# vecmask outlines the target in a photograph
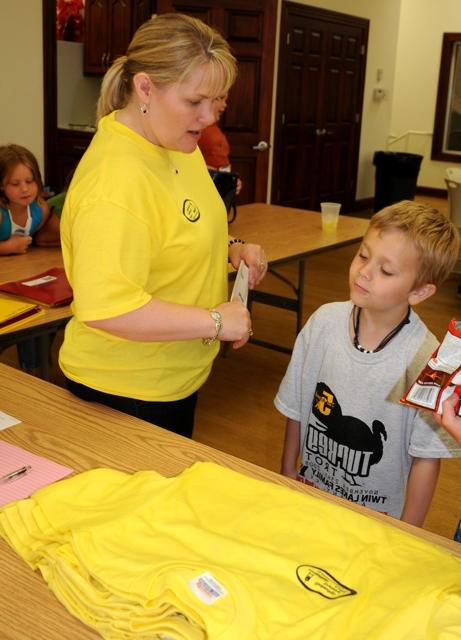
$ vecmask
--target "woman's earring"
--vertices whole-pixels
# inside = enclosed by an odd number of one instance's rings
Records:
[[[140,105],[140,110],[143,115],[145,115],[149,113],[149,110],[147,105],[143,104]]]

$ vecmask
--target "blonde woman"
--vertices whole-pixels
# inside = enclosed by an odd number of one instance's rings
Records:
[[[62,245],[66,271],[74,291],[73,316],[66,329],[59,360],[71,391],[83,399],[102,403],[187,436],[191,436],[197,392],[207,378],[221,341],[231,341],[235,349],[245,345],[251,333],[251,318],[245,306],[238,302],[227,302],[227,263],[237,267],[243,259],[249,267],[249,282],[252,287],[260,282],[268,267],[261,247],[227,236],[227,219],[224,205],[212,183],[197,145],[202,130],[214,120],[213,100],[226,93],[236,78],[236,63],[224,38],[199,20],[178,13],[155,16],[138,29],[125,55],[115,61],[103,80],[98,107],[98,129],[77,169],[67,193],[62,219]]]

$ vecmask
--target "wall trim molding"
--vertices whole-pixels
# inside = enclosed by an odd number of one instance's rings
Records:
[[[441,198],[447,198],[447,190],[442,188],[429,187],[421,186],[416,187],[416,193],[419,195],[423,195]],[[353,211],[358,211],[373,210],[374,204],[374,197],[372,197],[357,199],[355,200],[354,205]]]
[[[354,211],[374,210],[373,209],[374,201],[374,197],[367,197],[369,198],[356,199],[354,203]]]
[[[416,193],[419,195],[424,195],[442,198],[447,198],[447,190],[442,188],[428,187],[421,186],[417,186]]]

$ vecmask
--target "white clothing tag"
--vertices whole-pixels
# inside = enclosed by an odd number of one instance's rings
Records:
[[[240,263],[236,276],[230,300],[239,299],[247,307],[248,293],[249,288],[248,281],[249,269],[242,259]]]
[[[204,603],[210,605],[222,597],[228,595],[226,590],[209,572],[205,572],[189,581],[189,584],[194,594]]]

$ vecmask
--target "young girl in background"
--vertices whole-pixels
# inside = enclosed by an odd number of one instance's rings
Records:
[[[9,144],[0,147],[0,255],[17,254],[26,253],[33,240],[39,246],[59,246],[59,219],[52,213],[42,197],[43,187],[41,175],[36,158],[29,150],[19,145]],[[32,373],[38,370],[38,345],[36,339],[29,339],[17,344],[19,362],[22,369]]]
[[[59,221],[57,217],[51,214],[49,208],[42,197],[43,185],[37,161],[33,154],[22,146],[11,144],[0,146],[0,255],[17,254],[25,253],[34,239],[36,245],[47,246],[59,246]]]

